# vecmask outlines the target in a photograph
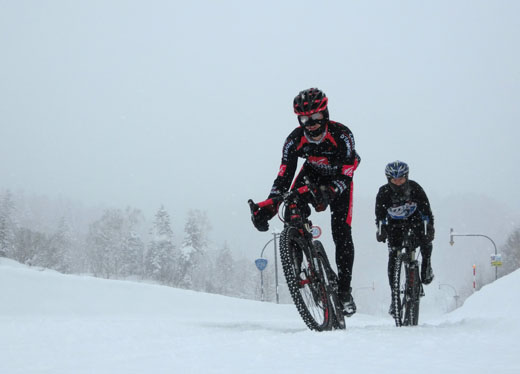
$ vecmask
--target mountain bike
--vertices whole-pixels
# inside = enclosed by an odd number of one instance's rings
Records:
[[[286,212],[282,216],[288,217],[284,222],[284,228],[280,236],[280,254],[284,275],[292,298],[302,319],[309,329],[319,331],[338,329],[345,329],[345,322],[342,307],[338,294],[337,275],[332,269],[321,241],[313,240],[312,225],[306,214],[302,214],[301,207],[301,198],[303,194],[310,193],[315,197],[315,189],[307,179],[306,185],[273,198],[257,203],[250,200],[248,201],[252,214],[260,208],[272,205],[277,206],[283,203]]]
[[[397,327],[404,326],[414,326],[418,324],[419,318],[420,298],[425,295],[420,276],[420,264],[418,260],[419,253],[416,254],[418,246],[414,232],[411,228],[407,228],[404,232],[404,236],[402,246],[395,257],[392,292],[392,301],[393,309],[392,313]]]

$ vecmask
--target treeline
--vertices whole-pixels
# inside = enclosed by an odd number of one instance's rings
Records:
[[[82,212],[76,208],[55,206],[46,199],[44,212],[31,209],[29,201],[23,195],[14,197],[10,191],[4,191],[0,196],[0,252],[5,256],[25,264],[53,269],[63,273],[76,274],[89,274],[101,278],[152,281],[164,285],[243,298],[260,299],[259,273],[251,259],[236,259],[226,242],[217,246],[210,242],[208,235],[212,227],[206,212],[195,209],[188,211],[182,233],[182,238],[177,238],[168,211],[163,207],[159,207],[152,222],[147,222],[140,210],[132,208],[120,209],[105,209],[93,220],[80,227],[77,222],[85,222],[85,217],[78,217]],[[266,276],[266,300],[274,300],[273,289],[269,283],[270,276]],[[67,214],[57,219],[54,229],[48,222],[60,209]],[[45,224],[38,220],[47,220]]]

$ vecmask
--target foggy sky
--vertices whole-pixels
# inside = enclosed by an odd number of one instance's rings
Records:
[[[330,117],[352,129],[362,162],[355,176],[355,214],[362,217],[354,228],[355,238],[372,231],[373,202],[379,186],[385,183],[384,165],[397,159],[410,163],[410,178],[418,181],[429,194],[435,214],[436,202],[455,196],[487,197],[517,212],[520,207],[518,167],[520,160],[517,148],[520,119],[519,3],[511,1],[363,1],[296,1],[251,3],[240,1],[2,1],[0,5],[0,187],[118,207],[134,206],[152,215],[163,203],[175,219],[182,220],[189,208],[207,209],[214,226],[212,235],[216,241],[228,240],[236,247],[261,247],[267,236],[254,231],[249,221],[247,198],[265,199],[279,166],[284,139],[298,124],[292,110],[292,99],[302,89],[319,86],[329,97]]]

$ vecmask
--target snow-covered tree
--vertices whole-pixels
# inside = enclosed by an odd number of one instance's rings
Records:
[[[183,280],[183,285],[188,288],[205,291],[211,288],[208,278],[211,271],[211,263],[208,259],[206,252],[209,244],[208,234],[211,229],[211,225],[205,211],[195,210],[189,210],[184,230],[185,235],[182,246],[182,252],[186,259],[186,271]]]
[[[14,216],[15,205],[13,199],[11,192],[8,189],[0,198],[0,255],[2,255],[10,257],[14,257],[13,251],[14,239],[16,227]]]
[[[125,218],[123,226],[123,240],[121,244],[119,256],[120,269],[119,271],[121,276],[141,275],[143,270],[143,260],[145,245],[138,233],[138,228],[144,220],[141,210],[133,209],[128,207],[125,211],[124,216]]]
[[[152,238],[149,244],[145,260],[145,267],[147,276],[151,277],[159,282],[176,286],[180,285],[182,279],[184,275],[184,259],[180,252],[176,247],[174,243],[174,238],[173,231],[171,227],[170,216],[162,205],[156,214],[151,233]]]
[[[234,260],[227,242],[225,242],[223,246],[218,249],[215,261],[213,265],[212,277],[211,278],[214,292],[219,294],[228,295],[233,295],[234,291],[238,286],[234,283],[234,273],[235,271]]]
[[[120,256],[121,264],[120,274],[123,276],[128,276],[137,275],[142,276],[144,264],[143,263],[143,257],[145,249],[145,244],[135,231],[131,230],[126,233],[125,239],[121,248],[121,252]]]
[[[502,248],[502,260],[503,262],[502,271],[498,271],[504,275],[508,274],[520,268],[520,227],[512,232],[509,236],[506,243]]]
[[[206,213],[207,212],[199,210],[193,209],[188,212],[188,215],[184,230],[185,234],[183,243],[183,247],[191,247],[197,250],[201,250],[207,247],[209,241],[208,236],[209,232],[212,228]]]
[[[91,271],[96,275],[108,278],[112,277],[127,276],[139,272],[142,256],[142,252],[143,246],[135,230],[135,227],[139,221],[140,211],[127,208],[124,214],[120,209],[114,209],[106,210],[101,218],[97,221],[90,225],[89,233],[87,239],[88,252],[89,254],[88,259]]]
[[[67,273],[71,272],[73,260],[71,256],[72,242],[70,235],[70,230],[64,218],[62,218],[58,228],[52,235],[49,235],[46,245],[42,246],[38,252],[34,256],[33,264],[44,267]]]
[[[15,233],[13,245],[12,258],[19,262],[31,265],[40,265],[39,260],[39,254],[46,253],[48,249],[48,239],[45,234],[25,228],[18,228]]]

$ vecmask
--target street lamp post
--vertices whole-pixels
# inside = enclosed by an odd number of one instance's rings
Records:
[[[451,288],[454,292],[455,305],[455,309],[459,308],[458,307],[458,302],[459,296],[456,290],[452,285],[448,284],[439,284],[439,288],[440,290],[442,285],[443,286]]]
[[[264,246],[259,257],[263,259],[263,255],[264,251],[271,242],[274,242],[274,257],[275,275],[276,297],[276,302],[278,305],[279,301],[279,291],[278,276],[277,255],[277,238],[278,238],[280,234],[275,232],[273,232],[273,239],[269,240]],[[263,276],[261,273],[261,281],[262,299],[263,297]]]
[[[482,237],[486,238],[491,241],[494,247],[495,253],[495,258],[497,255],[497,248],[495,242],[488,236],[481,234],[457,234],[453,232],[453,228],[450,228],[450,245],[452,245],[453,247],[454,242],[453,237],[458,236],[477,237]],[[497,278],[498,266],[495,266],[495,280],[497,280]]]

